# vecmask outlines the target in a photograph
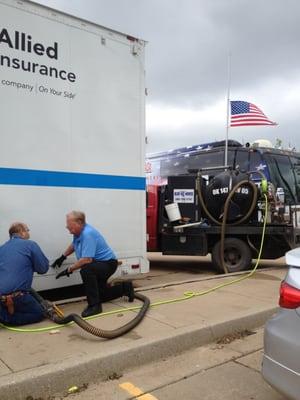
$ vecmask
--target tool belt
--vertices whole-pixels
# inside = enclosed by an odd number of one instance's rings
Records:
[[[28,292],[21,291],[17,291],[9,294],[3,295],[0,296],[0,300],[7,308],[9,314],[12,315],[14,314],[14,298],[22,296]]]

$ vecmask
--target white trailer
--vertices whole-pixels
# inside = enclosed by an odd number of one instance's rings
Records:
[[[0,99],[1,131],[0,166],[0,244],[8,240],[8,226],[15,221],[23,221],[29,225],[32,240],[37,241],[51,262],[62,253],[72,238],[65,228],[65,214],[73,209],[85,211],[88,223],[99,229],[122,262],[117,274],[122,275],[149,271],[146,256],[146,214],[144,165],[145,127],[144,98],[145,94],[144,53],[145,42],[129,36],[28,1],[0,0]],[[39,290],[78,284],[82,280],[77,272],[69,278],[55,280],[55,272],[51,269],[46,276],[37,275],[34,279],[34,287]]]

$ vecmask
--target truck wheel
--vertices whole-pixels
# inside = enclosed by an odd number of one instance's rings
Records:
[[[224,242],[224,260],[228,270],[228,272],[237,272],[242,271],[248,269],[251,264],[252,259],[251,255],[251,251],[248,245],[243,241],[239,239],[235,238],[226,238]],[[214,266],[218,271],[222,273],[224,272],[221,261],[220,252],[220,241],[214,245],[212,252],[212,262]]]

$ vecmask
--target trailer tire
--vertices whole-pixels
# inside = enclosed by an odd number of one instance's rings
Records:
[[[249,268],[251,264],[252,260],[251,251],[249,247],[245,242],[240,239],[234,238],[225,238],[224,245],[224,260],[228,270],[228,272],[237,272],[245,270]],[[223,269],[220,254],[221,240],[214,245],[212,252],[212,262],[215,269],[219,272],[224,273]]]

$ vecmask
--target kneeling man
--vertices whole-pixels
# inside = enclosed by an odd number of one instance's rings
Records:
[[[29,240],[30,236],[28,227],[25,223],[17,222],[12,224],[9,230],[10,238],[4,245],[0,246],[0,322],[9,325],[20,325],[29,324],[41,321],[44,317],[44,312],[42,306],[30,293],[34,272],[41,274],[47,273],[49,266],[48,260],[36,242]]]

